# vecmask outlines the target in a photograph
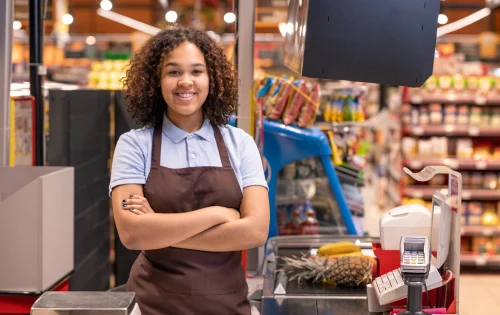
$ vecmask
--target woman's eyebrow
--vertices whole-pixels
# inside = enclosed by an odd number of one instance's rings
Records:
[[[181,66],[177,63],[173,62],[170,62],[166,64],[165,67],[172,66],[176,67]],[[200,63],[195,63],[190,66],[194,67],[199,67],[197,66],[207,67],[204,64]]]

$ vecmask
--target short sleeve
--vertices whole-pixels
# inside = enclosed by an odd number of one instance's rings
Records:
[[[265,178],[261,156],[254,140],[250,135],[246,134],[246,136],[240,145],[240,156],[241,160],[240,169],[242,180],[242,188],[253,186],[262,186],[268,189],[268,186]]]
[[[145,170],[146,164],[146,158],[143,152],[140,141],[135,133],[132,131],[121,135],[116,145],[113,158],[109,191],[110,195],[113,188],[120,185],[127,184],[145,184],[146,180]]]

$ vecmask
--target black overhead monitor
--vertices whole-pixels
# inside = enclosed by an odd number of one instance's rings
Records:
[[[434,60],[440,0],[290,0],[285,43],[285,66],[305,77],[366,82],[413,87],[420,87],[432,74]]]

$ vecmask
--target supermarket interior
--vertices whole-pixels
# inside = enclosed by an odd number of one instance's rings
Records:
[[[109,188],[115,148],[121,135],[143,127],[131,117],[123,82],[135,53],[162,30],[177,25],[201,29],[214,41],[237,72],[239,83],[239,104],[229,123],[252,136],[260,155],[269,198],[269,233],[264,246],[241,249],[241,266],[246,273],[248,310],[252,315],[293,314],[412,314],[496,315],[500,313],[500,93],[500,0],[379,0],[169,0],[0,0],[0,111],[0,315],[27,314],[134,315],[165,314],[143,306],[135,291],[126,288],[134,263],[148,259],[142,251],[124,245],[118,234]],[[214,292],[194,300],[215,303]],[[211,287],[207,277],[191,284]],[[173,310],[170,314],[188,314]]]

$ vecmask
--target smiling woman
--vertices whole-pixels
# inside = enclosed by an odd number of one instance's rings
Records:
[[[125,94],[131,116],[145,128],[129,131],[120,137],[115,148],[110,183],[114,217],[120,239],[127,248],[142,250],[131,271],[126,288],[135,292],[143,315],[195,314],[229,314],[250,315],[250,308],[245,273],[241,265],[241,250],[262,246],[266,242],[269,223],[269,204],[267,187],[260,155],[253,138],[240,129],[227,125],[229,115],[235,111],[237,102],[237,78],[221,49],[202,31],[178,27],[161,32],[152,38],[141,48],[132,61],[125,82]]]
[[[163,31],[148,41],[137,53],[131,63],[124,82],[125,93],[125,99],[128,104],[128,110],[139,125],[152,127],[163,121],[163,116],[167,103],[164,92],[167,88],[174,89],[169,84],[186,84],[186,82],[178,83],[168,79],[184,74],[191,74],[190,78],[186,77],[182,79],[196,78],[200,75],[208,80],[208,88],[206,92],[206,101],[202,102],[204,115],[213,123],[217,125],[227,124],[231,114],[235,112],[238,100],[238,87],[236,75],[230,63],[225,57],[223,52],[210,37],[201,31],[175,26]],[[183,53],[190,53],[184,64],[179,63],[179,57],[184,57]],[[198,100],[204,99],[199,96]],[[199,67],[194,67],[197,63]],[[162,88],[158,89],[161,84]]]

